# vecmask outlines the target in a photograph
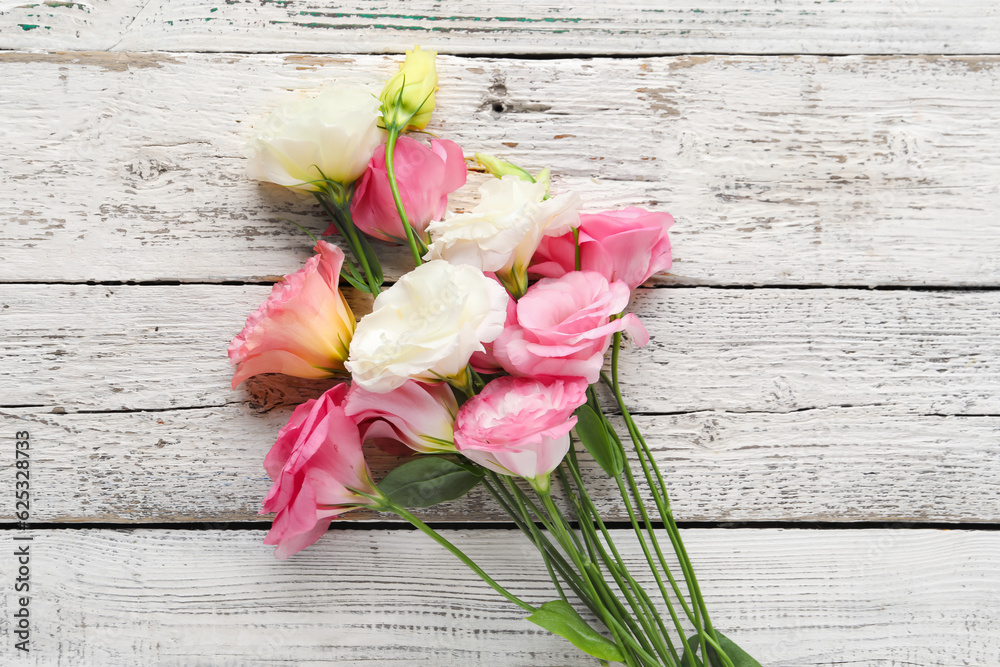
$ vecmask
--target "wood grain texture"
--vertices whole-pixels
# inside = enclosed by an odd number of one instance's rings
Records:
[[[623,354],[624,390],[632,407],[651,414],[642,423],[670,477],[678,516],[686,520],[895,520],[988,522],[1000,519],[997,382],[1000,292],[976,292],[674,288],[643,290],[633,305],[652,333],[650,346]],[[28,429],[39,439],[37,517],[52,521],[252,521],[268,484],[259,464],[293,405],[315,395],[331,384],[274,376],[251,380],[245,388],[230,391],[225,345],[269,291],[265,286],[188,285],[164,286],[9,285],[0,287],[5,432]],[[431,518],[453,521],[493,521],[499,516],[483,493],[428,513]],[[600,484],[594,492],[610,516],[625,518],[612,490]],[[378,456],[373,462],[377,479],[396,461]]]
[[[459,5],[422,0],[400,3],[383,0],[361,0],[349,3],[335,0],[303,0],[207,2],[203,0],[85,0],[81,2],[9,3],[0,14],[0,48],[14,49],[171,51],[338,52],[351,53],[400,52],[416,43],[448,53],[659,55],[685,53],[812,53],[816,54],[997,53],[996,33],[1000,28],[1000,10],[989,0],[948,3],[941,0],[862,0],[758,2],[751,0],[707,0],[664,3],[653,0],[628,0],[613,3],[590,1],[572,3],[515,1],[500,5],[479,1]]]
[[[633,410],[649,413],[707,410],[781,412],[841,406],[883,406],[914,414],[1000,415],[1000,291],[912,292],[908,291],[673,288],[643,290],[629,307],[643,319],[653,338],[646,348],[628,348],[621,357],[623,390]],[[255,380],[236,390],[230,390],[231,369],[224,350],[269,292],[268,286],[192,285],[162,286],[2,285],[0,291],[4,406],[38,406],[41,410],[96,411],[147,410],[219,406],[246,401],[262,409],[300,402],[310,395],[310,383]]]
[[[535,666],[540,665],[588,666],[594,663],[565,643],[523,620],[523,612],[502,600],[430,540],[412,531],[352,531],[329,534],[312,548],[286,562],[276,561],[261,541],[264,531],[36,530],[31,545],[32,617],[35,621],[31,655],[18,663],[40,665],[321,665]],[[991,664],[1000,650],[1000,638],[993,630],[1000,621],[1000,566],[994,556],[1000,547],[1000,534],[993,532],[906,530],[691,530],[683,532],[715,623],[769,667],[804,667],[835,664],[939,667]],[[494,577],[535,605],[552,598],[541,563],[506,531],[445,531]],[[627,536],[616,530],[616,538],[631,563],[641,558]],[[13,581],[16,564],[11,557],[0,560],[2,581]],[[12,595],[3,596],[5,624],[12,615]],[[14,646],[4,641],[0,655],[9,659]]]
[[[261,284],[299,267],[309,253],[306,239],[284,217],[318,231],[326,226],[309,201],[247,180],[243,152],[252,125],[273,107],[339,78],[378,88],[400,58],[365,54],[399,52],[416,42],[452,55],[439,58],[442,80],[433,130],[474,151],[492,151],[529,167],[552,166],[556,189],[577,189],[590,209],[635,205],[669,211],[677,218],[673,273],[657,281],[664,289],[643,289],[633,305],[644,317],[653,342],[643,350],[628,349],[622,362],[629,401],[668,479],[676,517],[688,521],[1000,523],[1000,7],[993,0],[703,0],[665,6],[652,0],[489,5],[410,0],[84,0],[0,5],[0,421],[3,434],[29,429],[31,448],[32,520],[132,524],[130,529],[15,530],[9,504],[0,505],[0,541],[31,535],[32,653],[17,662],[40,665],[593,665],[566,644],[522,619],[443,550],[385,517],[361,513],[290,562],[277,562],[261,542],[267,518],[255,514],[269,483],[259,464],[293,405],[330,384],[266,377],[231,392],[224,347],[270,288]],[[1000,654],[1000,532],[935,529],[687,530],[685,536],[715,621],[768,667],[995,665]],[[523,538],[494,523],[502,518],[483,493],[427,510],[426,518],[471,528],[446,532],[494,575],[536,605],[555,596]],[[0,665],[13,661],[13,594],[0,596]],[[615,494],[585,457],[594,496],[608,519],[624,519]],[[800,287],[985,287],[988,290],[868,291]],[[14,557],[0,558],[0,586],[11,586],[17,565]],[[477,177],[452,199],[457,210],[473,203]],[[202,530],[139,529],[136,525],[200,522]],[[383,254],[390,276],[409,266],[394,249]],[[397,462],[384,454],[371,456],[376,479]],[[224,522],[260,521],[262,530],[222,530]],[[179,285],[78,284],[85,282],[169,281]],[[626,534],[616,530],[628,559],[638,558]]]
[[[865,521],[1000,522],[1000,417],[931,417],[905,414],[882,408],[835,408],[778,414],[709,412],[637,418],[667,479],[675,516],[682,521]],[[291,409],[258,414],[241,405],[226,407],[152,412],[52,414],[29,409],[0,409],[0,433],[30,432],[33,479],[32,517],[42,522],[195,522],[270,521],[272,517],[256,515],[270,485],[261,463]],[[487,493],[478,489],[465,498],[421,511],[426,520],[468,523],[507,521]],[[581,462],[590,492],[607,520],[629,520],[615,487],[583,451]],[[366,454],[376,480],[401,462],[371,447]],[[343,521],[387,521],[395,518],[353,511]],[[1,521],[14,522],[13,506],[0,508]],[[631,466],[641,476],[639,465],[633,459]]]
[[[696,56],[673,58],[526,61],[443,57],[434,131],[462,143],[467,153],[491,151],[533,168],[552,166],[557,190],[577,189],[590,210],[637,204],[674,213],[675,263],[670,284],[807,285],[998,285],[1000,190],[1000,57],[857,58]],[[0,142],[0,281],[256,280],[286,273],[309,255],[307,239],[285,217],[318,231],[327,227],[311,201],[246,179],[243,151],[253,123],[276,106],[339,78],[378,87],[399,59],[365,56],[62,53],[0,53],[0,135],[17,139]],[[453,199],[457,209],[474,202],[474,182]],[[390,274],[404,270],[399,252],[386,255]]]

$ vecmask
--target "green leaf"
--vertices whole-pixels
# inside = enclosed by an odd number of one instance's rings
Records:
[[[556,600],[545,603],[526,619],[553,633],[562,637],[584,652],[599,659],[611,661],[623,661],[624,657],[617,645],[597,632],[564,600]]]
[[[379,285],[383,284],[384,278],[379,260],[366,236],[359,234],[358,239],[361,251],[365,256],[374,281]]]
[[[691,647],[690,655],[688,650],[686,648],[681,656],[680,665],[683,667],[690,667],[689,655],[693,657],[696,667],[702,667],[703,663],[697,656],[698,651],[700,646],[699,641],[699,634],[694,634],[687,640],[687,644]]]
[[[605,425],[603,421],[592,408],[585,404],[576,409],[576,415],[578,419],[575,429],[578,437],[592,457],[609,476],[617,478],[621,475],[624,469],[624,458],[620,450],[610,438]]]
[[[753,658],[731,640],[720,632],[716,631],[720,646],[735,667],[761,667],[760,663]],[[714,648],[707,646],[709,654],[709,660],[711,667],[724,667],[725,663],[720,660]],[[694,634],[687,640],[692,649],[692,652],[696,655],[700,647],[699,634]],[[686,650],[681,659],[681,666],[687,667],[688,654]],[[696,665],[702,666],[702,662],[696,658]]]
[[[341,271],[340,277],[360,291],[367,293],[371,292],[370,288],[364,281],[354,268],[349,264],[345,262]]]
[[[481,479],[485,474],[485,469],[481,466],[461,457],[451,462]],[[452,445],[454,444],[443,440],[438,440],[439,443]]]
[[[394,502],[405,507],[428,507],[439,503],[456,499],[464,495],[478,484],[482,475],[476,475],[453,461],[437,456],[429,456],[417,458],[398,467],[389,473],[378,486],[382,492]]]
[[[735,667],[762,667],[758,661],[757,661],[731,640],[720,633],[716,632],[720,645]],[[717,660],[714,650],[710,648],[708,649],[712,654],[711,659]],[[719,665],[723,665],[720,660]]]

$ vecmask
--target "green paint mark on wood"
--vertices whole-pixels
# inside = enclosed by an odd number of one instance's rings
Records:
[[[28,31],[40,27],[39,25],[31,24],[17,24],[23,29],[21,30]]]
[[[478,33],[490,30],[486,27],[479,28],[442,26],[438,27],[423,25],[387,24],[383,23],[349,23],[307,22],[280,20],[269,20],[268,23],[272,25],[288,25],[300,28],[321,28],[337,30],[362,30],[371,29],[405,31],[442,32],[455,32]],[[299,11],[299,15],[328,17],[330,15],[322,12]],[[544,34],[560,34],[570,32],[570,29],[546,29]],[[484,20],[500,20],[495,17]]]
[[[426,28],[419,26],[403,26],[389,25],[373,24],[372,28],[373,27],[380,29],[410,30],[426,30]]]
[[[381,13],[361,13],[313,11],[301,10],[298,14],[303,15],[330,18],[356,18],[377,20],[386,18],[395,19],[435,22],[442,21],[470,21],[475,22],[486,21],[533,23],[578,23],[584,19],[573,17],[548,17],[538,18],[516,17],[447,16],[433,16]],[[286,0],[261,0],[265,2],[286,2]]]

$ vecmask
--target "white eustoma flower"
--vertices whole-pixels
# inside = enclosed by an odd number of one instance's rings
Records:
[[[579,197],[574,193],[567,193],[545,200],[546,186],[542,183],[534,183],[520,179],[514,175],[506,175],[501,178],[488,181],[479,188],[481,201],[470,213],[451,215],[440,221],[430,223],[428,230],[433,241],[426,256],[427,259],[443,259],[454,264],[470,265],[485,271],[493,271],[510,287],[511,283],[526,286],[526,269],[543,236],[561,236],[579,224]]]
[[[317,191],[321,186],[308,182],[325,177],[330,180],[345,184],[353,182],[364,172],[376,148],[383,140],[384,132],[378,128],[379,100],[361,86],[345,85],[326,89],[315,97],[304,99],[281,106],[255,127],[248,170],[250,177],[304,191]]]
[[[431,261],[416,268],[375,299],[372,313],[362,318],[355,329],[346,366],[356,384],[370,391],[384,393],[399,387],[409,379],[431,382],[455,377],[463,372],[472,354],[485,349],[482,343],[493,341],[503,330],[509,297],[503,287],[474,267],[453,265],[443,261]]]

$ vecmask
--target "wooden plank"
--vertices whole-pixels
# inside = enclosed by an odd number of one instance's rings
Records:
[[[700,288],[644,290],[634,305],[653,334],[650,347],[623,354],[623,379],[629,404],[652,415],[643,422],[664,468],[672,472],[671,488],[679,516],[686,520],[854,520],[995,521],[1000,514],[997,458],[997,351],[1000,293],[831,290],[725,290]],[[246,389],[230,390],[225,344],[269,290],[262,286],[92,286],[12,285],[0,287],[6,431],[30,430],[40,441],[38,516],[55,521],[252,521],[268,484],[259,464],[292,406],[330,385],[275,376],[252,380]],[[490,500],[479,494],[467,505],[441,507],[428,516],[448,521],[497,519]],[[625,518],[612,490],[601,485],[595,493],[612,516]],[[378,477],[396,462],[383,457],[373,462]]]
[[[783,412],[840,406],[881,406],[915,414],[1000,415],[1000,291],[913,292],[907,291],[674,288],[642,290],[630,307],[643,318],[653,338],[647,347],[623,352],[621,373],[624,390],[633,410],[650,413],[708,410]],[[5,375],[2,406],[37,406],[46,410],[151,410],[219,406],[246,401],[262,410],[302,400],[316,390],[311,383],[258,379],[233,392],[226,345],[270,291],[268,286],[191,285],[163,286],[0,285],[0,334],[5,342],[1,358]]]
[[[578,189],[589,209],[638,204],[675,214],[673,284],[998,285],[1000,185],[1000,57],[863,58],[694,56],[681,58],[578,60],[524,60],[442,57],[439,109],[432,129],[461,143],[467,152],[492,151],[533,168],[552,166],[557,189]],[[286,273],[308,255],[308,240],[284,217],[321,231],[326,225],[310,201],[246,180],[243,153],[251,124],[277,105],[338,78],[377,86],[395,67],[396,57],[212,54],[0,53],[0,135],[18,139],[0,143],[0,255],[0,281],[254,280]],[[457,209],[472,203],[474,183],[454,199]],[[390,273],[406,270],[399,253],[388,253]]]
[[[705,0],[664,3],[653,0],[572,3],[513,1],[500,6],[474,1],[458,6],[425,0],[412,0],[402,5],[384,0],[361,0],[352,3],[309,0],[283,0],[276,2],[177,0],[106,2],[87,0],[77,3],[30,3],[7,7],[0,17],[0,48],[31,49],[299,52],[399,52],[416,42],[448,53],[577,54],[780,53],[849,54],[996,53],[1000,14],[991,0],[946,3],[941,0],[841,0],[821,3],[807,0],[762,3],[751,0]]]
[[[871,521],[1000,522],[1000,460],[997,456],[1000,417],[933,417],[905,414],[881,408],[836,408],[779,414],[711,412],[637,418],[667,479],[675,516],[681,521]],[[151,412],[53,414],[31,409],[0,410],[2,433],[30,432],[33,518],[45,522],[200,522],[271,521],[256,514],[270,486],[261,462],[291,410],[286,408],[259,415],[243,406]],[[471,523],[507,521],[488,494],[478,490],[463,499],[422,511],[426,520]],[[581,452],[581,460],[590,492],[607,520],[629,520],[614,484]],[[373,448],[366,453],[376,481],[401,462]],[[344,521],[388,520],[371,513],[353,512]],[[0,520],[14,522],[12,503],[0,508]],[[640,466],[633,459],[631,466],[641,478]]]
[[[290,561],[277,561],[260,541],[264,531],[34,530],[31,545],[31,654],[17,656],[19,664],[62,665],[208,664],[223,665],[269,664],[354,665],[362,662],[383,665],[592,665],[595,661],[522,619],[525,614],[496,595],[430,540],[412,531],[351,531],[329,536]],[[802,667],[834,664],[923,665],[991,664],[1000,650],[1000,637],[990,630],[1000,623],[999,533],[989,532],[904,530],[689,530],[684,535],[716,626],[733,636],[764,664],[773,667]],[[501,583],[534,605],[553,598],[543,568],[531,552],[507,531],[444,531]],[[641,558],[627,536],[616,530],[616,540],[631,563]],[[0,576],[5,583],[15,580],[16,558],[0,559]],[[5,624],[13,616],[15,596],[3,595]],[[14,660],[13,640],[0,646],[4,660]]]

